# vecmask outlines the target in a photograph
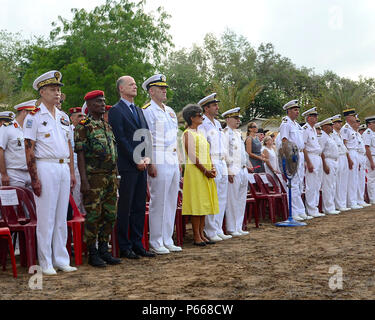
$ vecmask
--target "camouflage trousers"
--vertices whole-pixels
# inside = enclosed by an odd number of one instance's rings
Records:
[[[85,228],[84,239],[88,247],[89,245],[95,244],[97,239],[100,242],[107,242],[114,226],[116,220],[117,206],[117,195],[118,183],[116,174],[109,173],[107,174],[94,174],[88,175],[88,181],[90,185],[90,189],[87,193],[83,194],[83,203],[87,214],[85,220]]]

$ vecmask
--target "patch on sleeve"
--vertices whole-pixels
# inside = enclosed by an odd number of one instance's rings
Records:
[[[28,129],[32,128],[33,120],[32,119],[28,119],[26,123],[26,128],[30,128]]]

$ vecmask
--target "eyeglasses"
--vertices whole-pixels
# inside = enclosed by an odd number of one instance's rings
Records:
[[[194,117],[199,117],[197,116],[202,117],[203,117],[203,113],[196,113]]]

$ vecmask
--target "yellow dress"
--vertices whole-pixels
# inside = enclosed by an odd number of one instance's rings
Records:
[[[183,190],[182,207],[182,215],[191,215],[198,216],[218,214],[219,212],[219,208],[216,184],[214,179],[209,179],[196,167],[188,156],[185,149],[186,162],[184,176]],[[208,170],[212,170],[212,165],[210,157],[210,147],[205,137],[201,134],[189,129],[187,129],[184,133],[188,131],[194,138],[195,146],[195,155],[203,166]]]

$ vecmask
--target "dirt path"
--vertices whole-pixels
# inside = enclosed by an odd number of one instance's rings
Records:
[[[19,278],[13,280],[9,262],[5,272],[0,271],[0,299],[102,299],[149,300],[197,299],[201,300],[222,299],[248,300],[255,299],[375,299],[375,206],[366,209],[342,213],[338,216],[331,216],[310,220],[306,228],[277,228],[268,222],[263,222],[259,230],[250,225],[250,235],[225,241],[203,248],[193,247],[191,230],[188,230],[182,252],[158,257],[154,259],[124,260],[122,265],[99,270],[89,267],[84,257],[84,265],[80,267],[78,272],[71,274],[60,273],[55,277],[43,277],[43,291],[34,291],[29,289],[28,284],[30,278],[25,269],[18,266]],[[334,275],[329,273],[329,269],[334,265],[341,266],[343,273],[343,289],[332,291],[329,286],[329,279]]]

